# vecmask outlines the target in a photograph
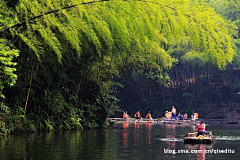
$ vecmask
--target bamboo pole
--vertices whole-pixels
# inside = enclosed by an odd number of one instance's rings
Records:
[[[31,89],[32,82],[34,69],[34,61],[33,63],[31,73],[31,78],[30,79],[28,91],[26,101],[25,103],[24,116],[26,115],[26,111],[28,103],[30,93]]]

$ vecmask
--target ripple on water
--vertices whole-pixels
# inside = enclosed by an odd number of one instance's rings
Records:
[[[216,138],[215,136],[216,140],[240,140],[240,136],[216,136]]]
[[[171,138],[159,138],[159,140],[164,141],[183,141],[183,139]]]

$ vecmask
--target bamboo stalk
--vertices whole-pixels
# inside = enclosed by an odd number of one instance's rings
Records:
[[[31,74],[30,82],[29,83],[29,87],[26,100],[25,104],[24,115],[25,116],[26,115],[26,111],[28,103],[30,93],[31,89],[32,82],[34,69],[34,62],[33,62]]]

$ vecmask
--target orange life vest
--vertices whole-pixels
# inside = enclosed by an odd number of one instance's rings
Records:
[[[148,113],[146,116],[147,120],[148,119],[152,118],[151,113]]]
[[[186,117],[188,116],[186,112],[184,115],[184,118],[188,118]]]
[[[198,113],[195,113],[195,118],[198,118],[199,114],[198,116]]]
[[[166,118],[171,118],[171,112],[166,112],[165,115]]]
[[[124,113],[123,116],[123,118],[128,118],[128,117],[127,113]]]

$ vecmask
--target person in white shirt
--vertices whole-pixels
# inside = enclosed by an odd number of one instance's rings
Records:
[[[176,109],[173,105],[172,107],[172,110],[171,111],[172,113],[171,120],[174,116],[177,121],[176,113]]]

